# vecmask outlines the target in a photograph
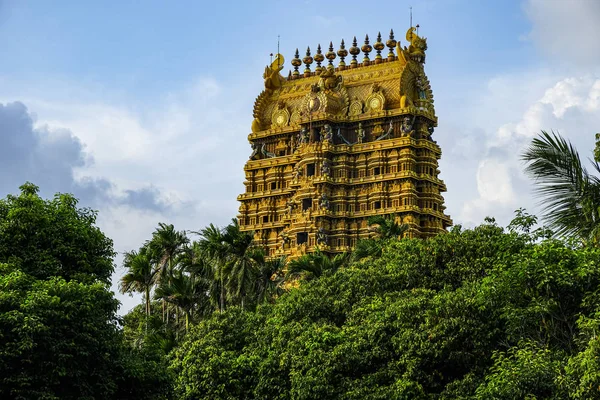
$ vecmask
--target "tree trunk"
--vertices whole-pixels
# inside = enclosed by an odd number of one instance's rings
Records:
[[[171,282],[171,260],[169,257],[168,264],[168,270],[167,272],[168,276],[168,283],[170,286]],[[166,317],[166,323],[168,326],[169,322],[169,306],[167,303],[166,308],[166,312],[167,310]]]
[[[224,310],[224,289],[222,273],[221,274],[221,285],[220,306],[220,312],[223,312]]]
[[[145,331],[145,335],[147,335],[148,327],[148,321],[150,314],[150,302],[149,298],[150,292],[150,287],[148,286],[147,285],[145,289],[146,303],[146,312]]]

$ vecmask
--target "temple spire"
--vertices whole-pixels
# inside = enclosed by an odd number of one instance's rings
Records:
[[[352,59],[350,64],[352,68],[356,68],[358,64],[357,57],[357,56],[360,52],[360,50],[357,45],[357,41],[356,36],[354,36],[352,45],[349,50],[350,54],[352,55]]]
[[[397,42],[394,38],[394,33],[392,28],[390,31],[389,38],[386,43],[386,45],[389,49],[388,58],[389,61],[393,61],[395,59],[394,50],[397,44]]]
[[[306,54],[307,55],[303,58],[303,62],[305,65],[304,76],[306,77],[310,76],[311,73],[310,66],[313,62],[313,57],[311,57],[311,54],[310,47],[307,47]]]
[[[365,37],[365,40],[363,45],[361,49],[364,54],[363,63],[367,67],[370,63],[369,54],[372,50],[372,46],[369,44],[369,40],[368,33]]]
[[[340,47],[337,53],[340,58],[340,61],[338,65],[340,69],[340,70],[344,70],[346,65],[344,60],[347,55],[348,55],[348,51],[345,48],[345,44],[343,38],[341,41]]]

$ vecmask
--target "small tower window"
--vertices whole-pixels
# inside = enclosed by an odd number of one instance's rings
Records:
[[[271,190],[276,190],[277,188],[277,184],[276,182],[272,182],[271,185]]]
[[[374,209],[380,209],[381,207],[381,201],[375,201],[374,204]]]
[[[374,175],[380,175],[381,171],[380,172],[380,167],[376,167],[375,169],[374,167]]]
[[[308,233],[306,232],[299,232],[301,233],[297,233],[297,244],[300,245],[306,243],[308,240]]]
[[[302,208],[303,210],[307,210],[311,208],[312,206],[312,199],[308,198],[310,199],[303,199],[302,202]]]
[[[307,176],[314,176],[315,174],[315,164],[313,163],[314,164],[309,164],[306,166]]]

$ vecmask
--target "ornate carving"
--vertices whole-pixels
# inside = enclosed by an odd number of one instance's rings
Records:
[[[333,132],[331,127],[329,124],[325,124],[322,129],[321,132],[321,137],[322,141],[327,142],[332,142],[333,136]]]
[[[348,114],[350,116],[359,116],[363,111],[363,106],[361,101],[356,97],[355,97],[353,101],[350,104]]]
[[[273,111],[271,120],[273,128],[282,128],[288,125],[290,117],[290,113],[286,108],[284,102],[278,102],[274,111]]]
[[[273,91],[278,89],[282,86],[286,79],[278,73],[284,68],[284,57],[280,54],[275,55],[275,59],[270,66],[266,66],[263,75],[264,80],[265,90],[269,91]]]
[[[414,131],[413,127],[414,127],[415,116],[414,115],[412,119],[408,116],[405,116],[402,121],[401,128],[401,136],[411,136]]]
[[[374,83],[371,88],[371,93],[365,101],[365,113],[375,113],[380,112],[384,109],[386,100],[378,83]]]
[[[366,137],[365,131],[362,127],[362,123],[359,122],[358,127],[357,131],[356,129],[357,137],[357,143],[363,143],[364,139],[365,141],[365,135]]]
[[[321,168],[322,175],[326,176],[330,176],[331,170],[330,164],[329,160],[326,159],[322,161]]]
[[[327,243],[327,236],[325,232],[324,228],[320,227],[317,232],[317,236],[316,234],[317,239],[317,243],[321,245],[326,245]]]
[[[320,75],[319,86],[325,90],[332,90],[336,88],[342,81],[342,77],[336,75],[333,66],[332,66],[325,69]]]
[[[394,129],[392,121],[390,121],[389,126],[387,132],[383,135],[377,138],[376,141],[378,140],[382,140],[386,138],[391,138],[393,135]]]
[[[309,142],[310,135],[307,128],[304,126],[303,126],[300,131],[298,135],[298,143],[301,144],[305,144]]]
[[[299,125],[299,124],[301,120],[301,114],[299,110],[297,109],[295,109],[292,113],[290,119],[290,125]]]
[[[324,193],[322,193],[319,203],[320,208],[325,210],[329,210],[330,204],[329,200],[326,194]]]

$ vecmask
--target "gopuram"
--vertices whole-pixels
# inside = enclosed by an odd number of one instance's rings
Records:
[[[371,46],[368,35],[360,48],[355,38],[347,50],[343,39],[336,53],[331,42],[324,54],[319,44],[313,56],[309,47],[301,60],[298,50],[291,62],[293,69],[285,79],[280,73],[284,67],[282,55],[277,54],[271,65],[266,67],[263,75],[265,88],[255,101],[251,133],[248,137],[252,151],[245,168],[245,193],[238,196],[240,203],[238,220],[243,231],[254,231],[254,243],[265,248],[271,258],[285,255],[291,258],[320,249],[326,253],[337,253],[351,250],[359,240],[371,236],[367,218],[376,215],[386,216],[410,227],[405,234],[411,237],[430,237],[442,232],[453,223],[445,211],[442,192],[447,191],[444,182],[438,178],[441,149],[431,137],[438,122],[434,111],[432,90],[424,71],[427,43],[412,26],[406,33],[407,46],[402,47],[391,30],[388,40],[384,44],[380,34]],[[382,54],[387,45],[388,55]]]

